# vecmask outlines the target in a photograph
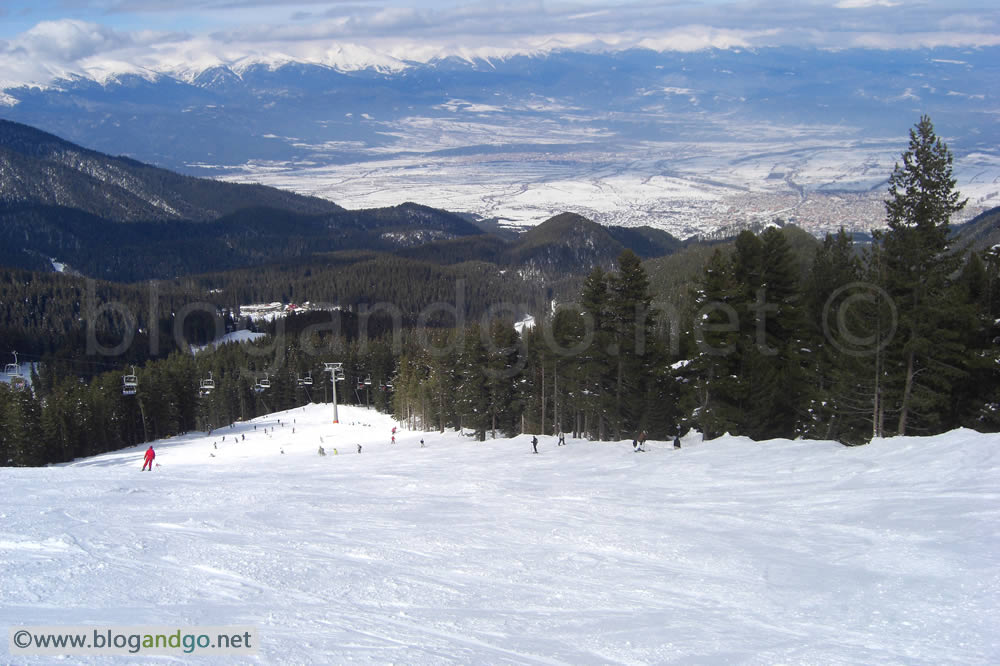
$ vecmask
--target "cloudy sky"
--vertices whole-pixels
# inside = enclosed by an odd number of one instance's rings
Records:
[[[865,47],[884,49],[946,46],[979,47],[1000,45],[1000,4],[995,0],[484,0],[302,0],[296,3],[273,0],[6,0],[0,4],[0,81],[49,77],[69,71],[89,71],[128,66],[162,69],[192,68],[249,57],[285,57],[344,65],[392,64],[393,59],[425,60],[442,55],[499,55],[567,47],[616,49],[640,46],[662,50],[683,50],[793,45],[826,48]]]

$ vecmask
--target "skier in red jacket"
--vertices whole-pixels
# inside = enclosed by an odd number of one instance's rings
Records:
[[[150,446],[145,453],[144,462],[143,466],[142,471],[146,471],[147,465],[150,472],[153,466],[153,462],[155,458],[155,453],[152,446]]]

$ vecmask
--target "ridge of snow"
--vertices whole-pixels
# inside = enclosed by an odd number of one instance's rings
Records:
[[[468,46],[399,41],[377,48],[354,42],[306,43],[294,51],[264,50],[255,52],[251,49],[242,53],[220,52],[217,46],[196,40],[175,49],[153,50],[124,59],[123,52],[110,52],[106,55],[95,55],[71,62],[20,60],[10,55],[0,62],[4,67],[4,76],[0,81],[0,90],[42,86],[58,87],[58,81],[79,78],[103,85],[114,84],[122,75],[138,75],[151,82],[167,76],[190,84],[205,71],[214,67],[225,67],[241,78],[250,67],[264,66],[272,71],[289,64],[307,64],[323,66],[342,72],[370,70],[385,74],[399,73],[419,65],[433,67],[452,57],[473,65],[496,67],[494,63],[521,56],[541,57],[558,52],[612,52],[635,48],[651,50],[670,50],[672,46],[624,39],[614,35],[592,35],[562,34],[521,40],[511,45],[494,45]]]

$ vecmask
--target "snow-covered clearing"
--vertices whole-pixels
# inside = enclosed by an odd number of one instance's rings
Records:
[[[257,332],[241,329],[242,330],[232,331],[223,335],[206,345],[196,346],[198,345],[191,345],[191,349],[195,353],[202,351],[210,347],[217,348],[221,345],[233,343],[238,343],[251,342],[267,335],[261,332]]]
[[[158,468],[140,473],[143,446],[42,470],[0,468],[0,625],[256,625],[262,642],[260,656],[232,658],[232,663],[569,664],[600,663],[816,663],[983,664],[1000,662],[1000,501],[1000,449],[997,437],[962,430],[931,438],[896,438],[849,450],[831,442],[751,441],[733,436],[703,443],[693,434],[679,451],[659,441],[637,455],[629,442],[607,443],[540,438],[539,455],[531,455],[530,436],[479,443],[461,435],[401,431],[390,445],[392,419],[360,408],[340,407],[340,424],[332,424],[332,406],[318,405],[156,443]],[[110,661],[115,658],[72,657],[72,663]],[[5,641],[0,641],[0,663],[12,660]],[[144,663],[173,660],[146,655]]]

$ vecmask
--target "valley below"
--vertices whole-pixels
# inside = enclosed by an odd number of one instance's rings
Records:
[[[324,164],[284,162],[250,162],[237,168],[222,168],[222,179],[235,182],[254,182],[328,199],[350,209],[392,206],[409,201],[514,226],[534,226],[561,212],[574,212],[605,225],[652,226],[682,239],[782,219],[817,235],[842,228],[863,234],[883,225],[887,179],[905,143],[899,138],[856,140],[791,135],[759,140],[692,142],[640,142],[630,145],[567,146],[538,143],[523,145],[470,146],[460,151],[421,150],[403,144],[398,152],[373,151],[358,159]],[[962,222],[1000,203],[1000,154],[976,152],[957,158],[958,188],[970,202],[955,222]]]

